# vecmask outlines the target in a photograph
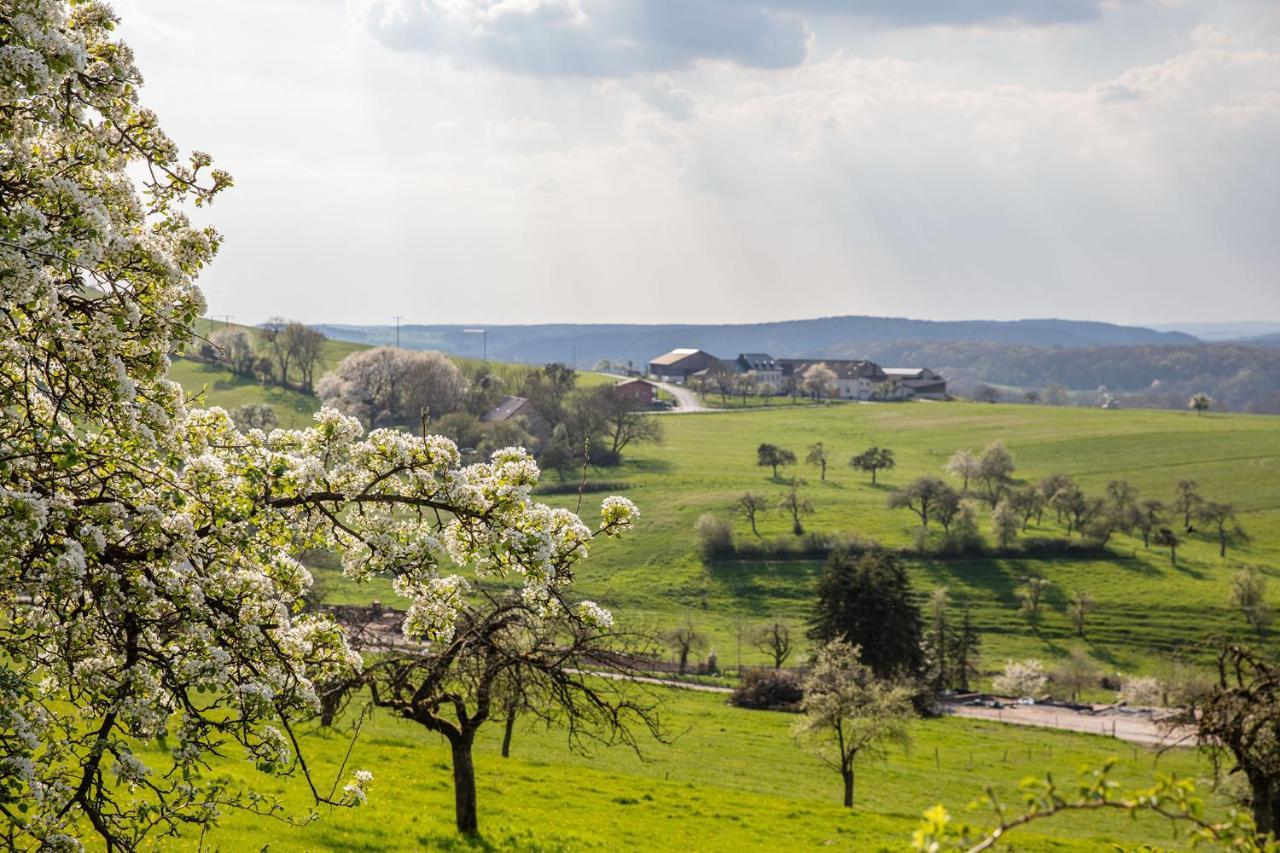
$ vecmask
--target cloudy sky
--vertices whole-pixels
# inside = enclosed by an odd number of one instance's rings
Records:
[[[431,0],[116,0],[148,85],[144,96],[182,145],[210,151],[238,182],[209,215],[227,237],[223,253],[203,280],[212,313],[252,323],[278,313],[311,322],[386,323],[399,314],[408,322],[751,321],[838,314],[888,314],[937,319],[1059,316],[1141,323],[1280,318],[1280,2],[1255,0]]]

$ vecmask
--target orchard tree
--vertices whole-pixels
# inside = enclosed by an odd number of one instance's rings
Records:
[[[778,471],[779,467],[796,464],[796,457],[793,452],[769,443],[761,443],[757,449],[757,465],[764,467],[771,467],[774,480],[779,479]]]
[[[224,329],[213,334],[210,339],[214,351],[215,357],[223,361],[234,375],[253,377],[256,358],[249,334],[244,329]]]
[[[962,479],[962,492],[968,492],[970,481],[976,477],[979,471],[979,464],[978,457],[969,449],[960,449],[955,452],[948,462],[946,468],[947,472]]]
[[[295,725],[319,709],[316,685],[362,666],[339,627],[324,616],[301,613],[311,578],[296,556],[312,546],[338,550],[351,579],[391,573],[408,601],[410,638],[447,642],[460,618],[467,583],[445,567],[466,566],[479,575],[520,577],[528,606],[554,610],[593,534],[615,534],[630,524],[635,507],[609,498],[595,533],[572,513],[530,502],[537,466],[519,449],[464,469],[451,441],[382,430],[365,435],[358,421],[324,409],[310,429],[238,432],[225,411],[192,409],[167,374],[170,354],[182,351],[205,305],[195,280],[221,243],[216,230],[191,224],[187,209],[210,204],[232,181],[201,152],[185,158],[138,98],[142,81],[129,49],[114,38],[115,19],[105,3],[22,2],[18,13],[0,13],[2,194],[0,202],[0,515],[0,800],[5,846],[21,849],[128,848],[163,845],[164,836],[195,836],[238,807],[279,816],[278,802],[206,772],[217,755],[246,760],[264,774],[299,774],[314,803],[356,804],[364,800],[369,774],[327,783],[313,776],[298,749]],[[586,623],[596,611],[576,603],[566,611]]]
[[[760,537],[757,527],[759,517],[768,511],[769,499],[763,495],[747,492],[741,495],[733,504],[733,510],[748,522],[754,535]]]
[[[1033,626],[1038,622],[1043,598],[1051,584],[1047,579],[1035,576],[1028,576],[1023,578],[1023,586],[1018,589],[1017,594],[1021,605],[1021,609]]]
[[[974,478],[982,487],[986,500],[994,507],[1010,484],[1015,466],[1013,458],[1002,441],[997,440],[990,443],[978,458],[978,466]]]
[[[1070,597],[1067,603],[1068,616],[1076,629],[1078,636],[1085,638],[1085,626],[1087,618],[1097,608],[1097,602],[1088,592],[1077,590]]]
[[[862,453],[851,458],[849,462],[850,467],[857,470],[870,472],[873,486],[877,483],[877,475],[879,470],[890,470],[897,466],[893,450],[873,446]]]
[[[1207,526],[1219,544],[1220,557],[1226,557],[1228,545],[1245,545],[1251,540],[1237,519],[1234,507],[1231,503],[1206,502],[1197,509],[1197,517],[1201,524]]]
[[[424,412],[435,418],[456,410],[465,398],[467,382],[455,364],[440,352],[409,350],[383,346],[351,353],[318,382],[316,390],[323,403],[357,418],[370,427],[402,426],[414,428],[419,427]]]
[[[786,622],[775,621],[763,627],[756,632],[754,639],[754,645],[761,652],[768,655],[772,659],[774,670],[781,669],[793,650],[793,640],[790,626]]]
[[[995,534],[998,547],[1003,550],[1011,549],[1016,545],[1019,532],[1022,526],[1022,520],[1012,507],[1008,499],[999,501],[991,515],[993,529]]]
[[[1236,572],[1233,577],[1230,598],[1231,605],[1239,609],[1247,622],[1255,631],[1261,639],[1271,619],[1271,612],[1266,603],[1267,580],[1255,566],[1248,566]]]
[[[1206,393],[1202,392],[1198,392],[1191,397],[1188,404],[1189,409],[1195,411],[1198,415],[1202,415],[1212,409],[1214,402],[1212,398]]]
[[[855,796],[855,769],[858,756],[883,756],[886,746],[895,745],[905,749],[911,742],[908,725],[914,717],[911,688],[878,679],[870,668],[861,662],[859,648],[842,641],[832,641],[823,644],[817,651],[815,663],[803,684],[802,716],[793,728],[799,740],[814,747],[821,758],[840,773],[844,785],[843,806],[853,808]]]
[[[612,631],[609,613],[589,603],[577,607],[559,599],[553,608],[526,601],[521,594],[481,592],[477,603],[463,605],[451,634],[416,652],[390,650],[367,665],[373,703],[442,736],[450,746],[455,798],[456,830],[470,835],[478,831],[478,807],[473,749],[478,729],[492,720],[504,722],[504,755],[508,754],[516,714],[527,713],[567,730],[570,748],[582,749],[592,744],[624,744],[638,750],[638,732],[662,737],[656,699],[643,690],[628,662],[651,654],[649,643]],[[594,674],[604,659],[616,677],[603,679]]]
[[[800,488],[805,482],[793,477],[788,491],[784,493],[779,503],[779,509],[792,518],[792,533],[798,537],[804,533],[802,518],[814,514],[815,510],[811,502],[801,494]]]
[[[1189,480],[1179,481],[1176,487],[1176,495],[1173,507],[1174,511],[1183,516],[1183,527],[1188,532],[1192,532],[1192,520],[1198,512],[1198,508],[1204,503],[1204,498],[1200,495],[1198,482]]]
[[[707,647],[707,638],[696,626],[690,616],[680,625],[670,631],[668,637],[672,646],[676,651],[678,662],[678,673],[683,676],[687,671],[690,656],[698,653]]]
[[[887,506],[892,509],[906,508],[913,512],[920,518],[922,527],[927,528],[929,524],[930,514],[939,504],[950,502],[951,496],[955,495],[955,490],[937,477],[927,475],[919,478],[908,485],[895,491],[888,496]],[[959,505],[958,496],[955,505]]]
[[[824,363],[819,363],[808,368],[804,373],[802,387],[814,400],[835,396],[838,388],[838,375]]]
[[[1177,551],[1182,542],[1179,536],[1172,530],[1166,527],[1161,527],[1152,536],[1152,543],[1160,547],[1167,547],[1170,551],[1170,559],[1171,565],[1177,566]]]
[[[1150,548],[1152,535],[1165,523],[1165,505],[1159,500],[1145,500],[1140,506],[1135,526],[1143,538],[1144,548]]]
[[[819,441],[810,446],[806,458],[806,463],[820,467],[820,481],[825,481],[825,476],[829,459],[829,455],[824,446],[823,442]]]

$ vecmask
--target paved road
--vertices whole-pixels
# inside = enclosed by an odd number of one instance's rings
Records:
[[[707,412],[712,410],[703,405],[697,394],[687,387],[649,380],[657,388],[668,393],[675,398],[677,405],[672,411],[676,413]]]

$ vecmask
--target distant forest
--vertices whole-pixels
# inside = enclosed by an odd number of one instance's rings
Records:
[[[858,345],[846,354],[887,364],[928,365],[947,376],[955,393],[970,395],[983,383],[1003,388],[1006,399],[1023,400],[1022,392],[1035,391],[1042,395],[1052,385],[1068,389],[1064,401],[1081,405],[1096,405],[1103,390],[1114,396],[1119,404],[1136,407],[1185,408],[1191,395],[1202,391],[1214,398],[1218,410],[1280,414],[1280,349],[1226,344],[1104,346],[1069,348],[968,342],[895,341]]]

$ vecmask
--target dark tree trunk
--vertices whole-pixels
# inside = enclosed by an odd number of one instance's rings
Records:
[[[514,707],[508,711],[505,723],[504,734],[501,747],[501,756],[508,759],[510,752],[510,746],[517,714]]]
[[[849,768],[841,771],[844,784],[843,806],[847,808],[852,808],[854,804],[854,772],[851,766]]]
[[[456,827],[459,833],[475,835],[478,831],[478,821],[474,763],[472,756],[472,736],[465,734],[450,740],[451,746],[455,793],[455,811]]]
[[[678,670],[678,674],[682,675],[686,673],[689,653],[689,649],[681,649],[679,659]]]
[[[1250,785],[1252,790],[1251,810],[1259,836],[1280,830],[1280,779],[1272,779],[1261,773],[1249,774]]]

